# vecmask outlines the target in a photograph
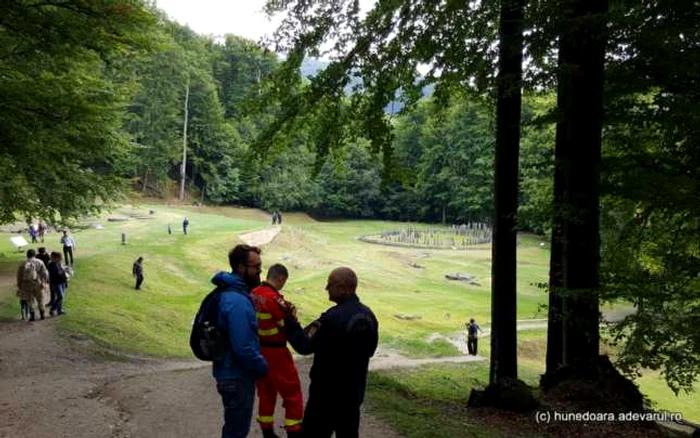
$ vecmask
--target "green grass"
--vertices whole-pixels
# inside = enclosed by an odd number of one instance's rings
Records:
[[[236,244],[240,233],[270,227],[269,217],[256,210],[233,208],[170,208],[163,205],[143,205],[137,210],[125,206],[94,220],[104,224],[105,230],[87,229],[75,231],[77,275],[71,282],[66,302],[69,315],[59,321],[59,329],[87,336],[108,351],[169,357],[191,357],[188,340],[191,321],[204,295],[212,289],[208,279],[218,270],[227,269],[227,251]],[[358,236],[401,227],[401,223],[382,221],[347,221],[317,222],[303,214],[285,213],[283,231],[273,243],[265,247],[262,258],[265,267],[280,261],[290,269],[291,277],[285,289],[286,299],[296,302],[302,322],[310,322],[330,306],[324,287],[330,270],[343,265],[355,268],[360,280],[359,295],[376,313],[380,322],[380,338],[382,346],[412,357],[452,356],[459,353],[452,345],[442,340],[426,342],[430,336],[436,334],[448,335],[463,330],[464,322],[473,317],[483,326],[490,324],[490,251],[478,249],[462,251],[388,247],[360,242]],[[432,399],[442,407],[454,408],[448,403],[463,403],[472,385],[485,382],[484,364],[420,368],[422,373],[374,374],[370,381],[373,396],[394,409],[381,410],[388,416],[410,412],[414,405],[418,417],[439,407],[414,404],[415,398],[392,398],[405,387],[417,392],[420,401]],[[547,281],[549,249],[539,246],[540,238],[524,235],[518,250],[518,319],[545,317],[538,309],[548,296],[535,284]],[[641,388],[657,402],[659,409],[681,410],[690,421],[700,421],[700,398],[697,393],[675,397],[657,375],[649,374],[640,379]],[[0,240],[0,272],[5,275],[0,283],[0,318],[17,319],[19,314],[14,284],[15,269],[24,256],[14,250],[6,237]],[[545,331],[519,332],[519,370],[526,379],[544,371]],[[130,266],[138,256],[144,256],[146,278],[143,292],[134,292]],[[136,212],[147,215],[150,208],[157,210],[152,219],[113,223],[106,220],[107,216],[122,216]],[[457,272],[475,275],[480,286],[446,280],[444,274]],[[469,425],[445,421],[445,437],[456,436]],[[48,234],[45,245],[50,250],[60,250],[58,234]],[[190,217],[190,236],[181,234],[181,220],[186,215]],[[479,354],[489,357],[489,340],[485,338],[479,343]],[[426,422],[425,435],[410,436],[437,436],[430,433],[432,422]],[[127,233],[128,245],[120,245],[121,232]],[[168,223],[172,223],[174,234],[170,236],[166,233]],[[396,315],[416,317],[412,320],[400,319]]]
[[[687,393],[681,391],[677,396],[667,385],[663,378],[658,372],[646,372],[642,377],[636,379],[636,382],[644,394],[648,395],[653,402],[656,409],[682,413],[684,419],[695,423],[700,423],[700,383],[696,383],[694,387],[694,391]]]
[[[370,411],[380,416],[402,435],[408,438],[451,437],[505,437],[512,436],[510,432],[484,426],[467,414],[466,405],[472,389],[483,389],[488,382],[489,366],[484,361],[478,363],[427,365],[415,368],[376,372],[370,373],[368,380],[368,390],[367,403]],[[538,371],[521,367],[520,375],[525,382],[532,385],[536,384],[539,378]]]

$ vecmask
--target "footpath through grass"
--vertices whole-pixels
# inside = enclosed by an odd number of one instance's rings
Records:
[[[204,295],[212,289],[209,280],[217,270],[228,270],[226,252],[239,241],[238,234],[270,227],[270,217],[257,210],[233,208],[169,208],[162,205],[141,205],[137,210],[127,206],[89,221],[101,223],[105,229],[74,230],[77,275],[69,287],[66,305],[69,314],[61,319],[58,328],[87,336],[114,352],[190,358],[188,339],[192,319]],[[398,248],[359,242],[357,236],[401,227],[406,224],[381,221],[315,221],[302,214],[285,214],[283,229],[273,243],[263,248],[263,269],[278,261],[288,266],[291,276],[284,292],[286,297],[297,304],[302,322],[309,322],[330,306],[324,287],[329,272],[339,266],[351,266],[360,276],[359,297],[375,311],[380,322],[380,346],[413,357],[453,356],[461,353],[445,340],[427,341],[432,334],[451,335],[463,330],[464,323],[472,317],[485,326],[490,324],[490,252],[488,248],[463,251]],[[492,436],[488,435],[458,435],[461,430],[472,430],[451,412],[464,404],[472,385],[486,383],[486,362],[478,364],[431,366],[412,371],[386,372],[371,375],[369,400],[401,430],[401,421],[407,424],[406,436]],[[518,319],[546,317],[539,309],[548,296],[535,284],[547,281],[549,252],[535,236],[522,236],[518,252]],[[14,288],[14,272],[24,255],[13,250],[8,238],[0,239],[0,318],[17,319],[20,314]],[[642,390],[658,403],[658,409],[681,410],[689,420],[700,421],[698,393],[676,398],[656,374],[649,374],[640,379]],[[519,332],[520,372],[528,381],[544,370],[545,331]],[[135,291],[131,271],[132,262],[139,256],[145,257],[145,282],[142,291]],[[475,276],[478,286],[447,280],[444,274],[460,272]],[[59,234],[47,234],[46,248],[60,251]],[[107,222],[107,217],[148,216],[152,219]],[[479,346],[479,355],[489,356],[489,339],[484,337]],[[188,236],[182,235],[181,222],[188,215],[191,223]],[[424,413],[426,418],[436,413],[435,420],[417,422]],[[120,245],[121,232],[126,233],[128,245]],[[174,235],[167,235],[167,223],[171,223]],[[157,214],[147,214],[152,207]]]
[[[136,209],[125,206],[86,223],[100,223],[105,229],[72,230],[76,241],[76,278],[71,281],[66,301],[68,317],[61,319],[59,328],[87,335],[96,341],[120,352],[176,357],[190,357],[188,337],[191,321],[204,295],[212,289],[209,280],[214,272],[227,269],[227,251],[238,242],[239,233],[270,227],[269,216],[257,210],[233,208],[169,208],[162,205],[142,205]],[[330,306],[324,287],[330,271],[339,266],[351,266],[360,278],[359,295],[376,313],[380,321],[382,346],[416,357],[457,355],[459,351],[445,341],[427,342],[429,335],[458,333],[470,317],[488,325],[490,310],[490,250],[486,248],[464,251],[397,248],[360,242],[357,236],[401,226],[397,223],[378,221],[347,221],[317,222],[302,214],[285,214],[283,229],[273,243],[263,248],[263,270],[276,262],[284,263],[290,269],[290,279],[284,291],[287,298],[297,304],[302,322],[310,322]],[[520,249],[519,318],[530,318],[538,315],[538,307],[547,296],[533,284],[546,279],[548,251],[539,247],[537,238],[524,235]],[[8,239],[1,239],[0,246],[7,275],[11,275],[24,254],[13,251]],[[0,307],[0,317],[14,318],[18,312],[13,288],[5,286]],[[139,256],[144,256],[145,280],[142,291],[134,291],[131,264]],[[445,274],[456,272],[467,273],[477,278],[478,286],[447,280]],[[60,251],[59,234],[47,234],[46,248]],[[125,222],[108,222],[107,217],[145,216],[150,219],[131,219]],[[181,222],[186,215],[190,218],[189,236],[182,235]],[[128,245],[120,245],[121,232],[126,234]],[[173,234],[167,235],[167,223],[172,224]]]

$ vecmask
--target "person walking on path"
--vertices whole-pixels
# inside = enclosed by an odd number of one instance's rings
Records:
[[[29,229],[30,230],[28,230],[31,237],[31,243],[38,243],[37,238],[38,232],[36,227],[35,224],[30,224]]]
[[[276,225],[277,221],[277,212],[275,212],[277,211],[273,212],[272,217],[272,225]]]
[[[37,255],[36,253],[36,258],[42,261],[48,270],[50,259],[50,255],[46,251],[46,247],[39,247]],[[53,304],[55,299],[55,295],[53,294],[53,290],[48,282],[44,286],[46,295],[50,295],[50,299],[46,307],[51,307]]]
[[[30,316],[29,310],[29,306],[28,301],[24,296],[21,290],[18,287],[16,295],[20,300],[21,320],[24,321],[28,320]]]
[[[75,247],[75,241],[71,235],[69,235],[67,230],[63,230],[63,235],[60,242],[63,246],[63,257],[66,264],[73,266],[74,264],[73,254],[73,250]]]
[[[41,319],[45,319],[44,312],[44,286],[49,280],[48,270],[42,261],[36,258],[36,251],[30,248],[27,252],[27,259],[20,264],[17,273],[17,286],[20,292],[20,298],[27,301],[31,305],[30,316],[30,321],[36,320],[36,312],[38,309]]]
[[[276,214],[277,216],[277,224],[280,225],[282,224],[282,215],[278,210]]]
[[[222,291],[219,298],[218,321],[217,327],[229,336],[229,349],[222,359],[213,361],[212,371],[224,408],[224,425],[222,429],[222,438],[244,438],[248,435],[252,419],[255,396],[255,380],[268,374],[268,366],[261,353],[256,314],[249,291],[260,284],[261,261],[259,248],[241,244],[233,248],[228,255],[231,272],[219,272],[210,280]]]
[[[279,292],[284,286],[289,276],[287,268],[280,264],[274,264],[268,270],[266,281],[252,291],[251,295],[256,309],[261,348],[261,352],[269,367],[268,375],[258,380],[257,387],[259,402],[257,420],[262,430],[264,438],[278,438],[274,431],[274,413],[278,392],[282,398],[285,411],[284,425],[288,438],[302,437],[303,398],[299,376],[291,353],[287,347],[287,339],[284,326],[284,317],[295,309]]]
[[[187,230],[190,222],[189,221],[188,217],[185,217],[182,224],[183,230],[184,235],[187,235]]]
[[[132,269],[132,273],[134,278],[136,279],[135,290],[140,290],[142,284],[144,280],[143,271],[144,273],[143,262],[144,261],[143,257],[139,257],[134,263]]]
[[[45,233],[47,229],[47,225],[42,221],[40,221],[38,227],[38,235],[40,239],[41,243],[44,243]]]
[[[63,307],[63,303],[66,295],[68,278],[67,274],[62,264],[62,258],[60,252],[51,252],[51,261],[48,266],[49,280],[51,290],[51,294],[53,298],[52,304],[50,310],[50,315],[62,315],[66,313]]]
[[[478,332],[484,332],[475,321],[474,319],[470,319],[469,323],[465,324],[467,329],[468,337],[467,343],[469,355],[477,356],[478,338]]]
[[[44,247],[40,247],[36,256],[36,258],[40,260],[44,263],[47,268],[50,261],[50,255],[46,252],[46,248]]]
[[[369,360],[375,353],[378,342],[378,322],[371,309],[361,303],[356,293],[358,281],[356,274],[350,268],[342,267],[331,271],[326,288],[330,300],[337,303],[303,330],[292,311],[285,319],[285,328],[290,343],[297,352],[305,355],[314,354],[310,377],[309,399],[304,413],[303,432],[306,438],[330,438],[334,431],[336,438],[357,438],[359,434],[360,407],[364,399]]]

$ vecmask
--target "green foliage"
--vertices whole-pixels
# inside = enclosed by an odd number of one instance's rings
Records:
[[[302,141],[298,141],[295,145],[279,153],[272,155],[268,161],[261,164],[258,169],[258,180],[248,190],[254,197],[262,208],[270,211],[275,210],[310,210],[318,204],[318,182],[313,177],[311,170],[314,166],[315,156]]]
[[[418,180],[416,187],[427,217],[438,218],[445,209],[454,223],[475,222],[489,222],[492,215],[493,207],[493,170],[494,141],[490,127],[490,118],[483,105],[457,98],[454,105],[450,106],[445,112],[439,111],[423,125],[422,151],[421,160],[418,166]]]
[[[380,167],[370,154],[366,144],[349,143],[344,150],[335,150],[334,155],[328,156],[318,176],[319,202],[315,209],[319,215],[342,217],[373,217],[378,209],[381,201],[381,182]]]
[[[605,297],[609,299],[622,298],[636,304],[636,311],[615,328],[614,338],[623,346],[618,363],[628,372],[635,373],[644,368],[659,370],[673,390],[690,389],[700,373],[700,341],[696,328],[700,322],[699,278],[700,272],[700,237],[698,185],[700,121],[697,105],[700,100],[699,88],[700,54],[697,43],[700,9],[697,4],[670,0],[661,2],[640,2],[613,14],[615,44],[608,70],[608,122],[603,172],[603,235],[602,270]]]
[[[100,204],[118,198],[122,181],[112,173],[115,160],[128,146],[128,140],[119,129],[124,107],[131,95],[128,81],[113,79],[111,73],[119,58],[132,56],[147,46],[153,19],[141,2],[135,0],[52,2],[17,0],[0,5],[0,122],[0,166],[3,170],[3,178],[0,184],[0,222],[14,221],[16,217],[41,217],[55,221],[64,220],[98,209]]]
[[[526,96],[523,101],[523,130],[521,138],[520,165],[520,195],[518,217],[519,228],[544,235],[550,235],[551,231],[553,196],[554,150],[555,125],[547,122],[546,117],[553,111],[555,104],[553,94],[538,95]]]

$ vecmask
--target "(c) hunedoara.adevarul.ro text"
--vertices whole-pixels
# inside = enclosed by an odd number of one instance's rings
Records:
[[[599,412],[577,411],[536,411],[535,418],[537,423],[564,422],[640,422],[644,421],[665,422],[677,422],[682,420],[682,414],[678,412],[661,411],[655,412],[648,411],[642,412],[626,411],[628,412]]]

